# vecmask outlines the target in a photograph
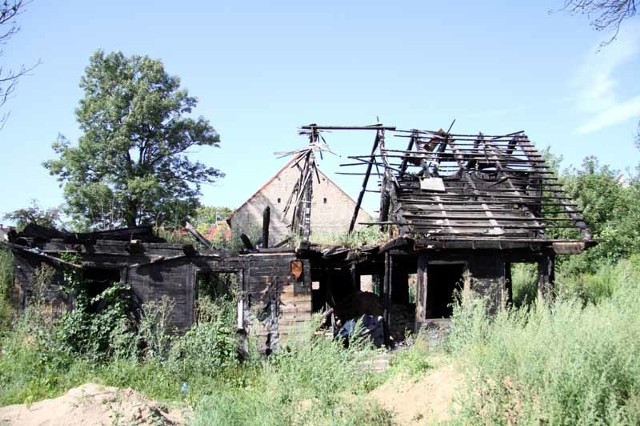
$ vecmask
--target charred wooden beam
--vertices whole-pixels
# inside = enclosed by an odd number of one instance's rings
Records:
[[[251,251],[255,251],[256,250],[254,245],[253,245],[251,241],[247,235],[243,233],[243,234],[240,235],[240,238],[243,243],[243,244],[247,250]]]
[[[405,173],[408,165],[407,163],[408,159],[407,157],[403,157],[401,162],[400,167],[399,165],[401,175]],[[414,137],[412,136],[407,147],[406,151],[411,152],[412,152],[413,147],[417,137],[418,136]],[[384,151],[388,152],[388,149]]]
[[[394,131],[397,133],[412,133],[422,134],[430,136],[441,136],[441,130],[436,131],[428,130],[410,129],[412,130],[399,130]],[[485,137],[495,140],[510,138],[517,135],[524,133],[524,129],[520,131],[514,132],[508,134],[500,135],[485,135]],[[447,133],[452,138],[459,140],[468,139],[473,141],[477,138],[477,134],[453,134]],[[395,136],[401,136],[400,134]],[[408,134],[406,137],[410,137]]]
[[[388,130],[392,131],[396,130],[396,126],[385,126],[378,124],[367,126],[339,126],[323,125],[312,124],[299,127],[304,130]]]
[[[383,314],[384,319],[387,325],[391,325],[391,306],[392,284],[393,263],[393,259],[389,251],[387,251],[384,256],[385,260],[384,268],[385,267],[383,283],[382,301],[384,313]]]
[[[8,242],[1,242],[6,246],[11,249],[16,251],[20,251],[32,254],[43,259],[44,259],[57,266],[64,266],[79,270],[84,268],[84,264],[78,264],[58,258],[54,256],[45,253],[41,250],[37,248],[33,248],[21,245]]]
[[[496,215],[494,211],[492,217],[484,216],[478,216],[470,215],[466,216],[460,215],[453,216],[448,214],[444,215],[430,215],[418,214],[413,211],[403,212],[403,216],[413,218],[418,218],[428,220],[438,220],[447,219],[451,221],[460,220],[474,220],[478,221],[492,219],[503,221],[535,222],[537,221],[552,222],[569,222],[573,223],[573,220],[569,218],[534,218],[527,216],[519,216]]]
[[[415,334],[419,333],[426,319],[427,302],[428,292],[427,293],[428,285],[428,275],[427,271],[428,267],[428,257],[426,252],[420,252],[417,259],[416,290],[415,326]]]
[[[427,199],[421,199],[415,198],[409,199],[403,196],[401,200],[403,204],[443,204],[463,206],[468,205],[475,205],[477,200],[467,199],[453,199],[439,200],[437,201],[431,198]],[[486,204],[507,205],[520,205],[527,206],[529,202],[514,202],[502,199],[500,200],[483,200],[482,202]],[[553,207],[561,206],[560,203],[547,204]],[[569,206],[578,207],[577,204],[567,203]],[[502,197],[492,197],[495,198],[504,198]],[[467,196],[465,197],[469,198],[471,197]],[[554,198],[550,200],[556,200]]]
[[[432,207],[431,203],[419,204],[407,204],[403,209],[412,212],[423,212],[427,213],[436,212],[440,212],[441,208],[429,208]],[[461,213],[484,212],[484,209],[472,207],[460,206],[462,207],[453,207],[447,208],[447,213]],[[498,205],[491,208],[493,212],[501,213],[510,212],[514,213],[522,211],[518,208],[511,206],[499,207],[502,205]],[[560,214],[564,213],[564,210],[549,210],[544,213],[551,214]]]
[[[266,206],[263,212],[262,235],[262,247],[264,248],[268,248],[269,246],[269,238],[270,216],[270,207]]]
[[[376,134],[372,148],[370,160],[369,160],[366,171],[363,181],[361,190],[359,194],[349,227],[348,233],[352,233],[354,229],[357,218],[367,186],[372,169],[373,163],[375,160],[375,154],[377,150],[380,143],[384,144],[384,131],[380,129]]]
[[[188,232],[200,243],[208,249],[212,248],[213,247],[212,243],[208,240],[192,225],[188,222],[186,222],[185,227]]]
[[[491,201],[498,201],[502,204],[511,203],[517,204],[522,202],[512,200],[572,200],[572,197],[561,197],[543,196],[539,197],[519,195],[497,194],[472,194],[443,192],[438,194],[438,197],[448,200],[454,201],[459,200],[457,204],[464,204],[465,200],[461,200],[461,197],[467,197],[471,199],[465,201],[476,205],[480,201],[484,202],[483,199],[488,202]],[[429,200],[413,198],[411,199],[420,202],[424,202]],[[405,197],[401,196],[402,201],[405,202]]]

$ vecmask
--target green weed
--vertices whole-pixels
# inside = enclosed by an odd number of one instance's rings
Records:
[[[505,310],[492,317],[487,316],[480,301],[473,301],[455,308],[453,330],[449,342],[449,350],[466,363],[469,371],[467,390],[461,398],[462,413],[459,421],[466,424],[635,424],[638,414],[637,395],[640,395],[640,366],[636,361],[640,355],[640,342],[637,338],[640,333],[640,270],[632,260],[595,273],[601,278],[609,277],[606,285],[588,283],[590,293],[598,303],[587,303],[574,297],[562,297],[550,305],[536,303],[529,310],[521,309]]]

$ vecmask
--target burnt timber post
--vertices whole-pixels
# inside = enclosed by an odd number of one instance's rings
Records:
[[[262,244],[263,248],[268,248],[269,246],[269,237],[270,215],[270,207],[266,206],[263,212],[262,236]]]
[[[376,135],[372,149],[370,158],[368,163],[363,182],[361,191],[359,194],[349,228],[348,233],[352,233],[355,227],[356,222],[358,215],[360,209],[370,176],[375,159],[375,155],[380,141],[384,141],[384,130],[378,130]]]
[[[538,262],[538,296],[541,300],[550,301],[553,296],[553,289],[555,277],[555,273],[554,269],[555,263],[555,255],[547,253],[542,256]]]
[[[352,285],[352,289],[356,292],[361,290],[360,279],[359,274],[356,268],[355,264],[352,264],[350,268],[351,281]]]
[[[427,291],[428,277],[427,273],[428,257],[425,252],[421,252],[418,256],[417,262],[416,297],[415,320],[415,332],[418,333],[425,322],[426,318],[427,296]]]
[[[393,264],[393,259],[389,251],[385,251],[385,267],[383,283],[382,300],[383,307],[384,311],[383,315],[385,321],[388,327],[390,325],[391,317],[390,307],[391,307],[392,284]]]
[[[504,272],[504,276],[506,295],[506,304],[510,306],[513,302],[513,292],[512,277],[511,266],[512,266],[511,262],[505,262],[504,268],[505,268]]]

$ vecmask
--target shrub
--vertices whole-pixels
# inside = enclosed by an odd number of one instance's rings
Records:
[[[133,294],[130,286],[122,283],[115,283],[93,298],[88,297],[86,288],[80,289],[76,294],[76,308],[62,316],[57,327],[57,339],[60,350],[70,354],[82,354],[96,360],[103,360],[112,356],[117,352],[119,356],[132,351],[131,342],[134,336],[134,319],[132,315],[134,308]]]
[[[217,322],[201,323],[195,325],[183,335],[175,339],[171,350],[169,367],[181,377],[201,375],[215,376],[224,370],[237,364],[237,340],[229,328],[222,323]]]

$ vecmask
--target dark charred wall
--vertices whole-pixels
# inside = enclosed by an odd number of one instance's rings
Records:
[[[138,302],[159,301],[164,297],[172,299],[175,305],[170,325],[179,331],[187,330],[196,320],[199,277],[221,274],[232,278],[233,292],[240,296],[238,326],[256,334],[263,350],[276,347],[279,341],[304,322],[309,320],[312,311],[311,300],[311,270],[309,260],[298,260],[294,252],[238,254],[198,253],[187,255],[175,247],[161,244],[144,244],[142,252],[128,253],[124,243],[107,242],[82,247],[77,252],[76,264],[82,264],[83,274],[103,286],[118,281],[130,284]],[[35,294],[36,272],[38,266],[47,262],[43,257],[26,251],[16,250],[14,258],[14,303],[21,311]],[[73,299],[63,291],[63,268],[59,265],[52,265],[55,274],[49,286],[41,292],[47,303],[61,313],[72,307]],[[61,250],[68,250],[63,244],[58,244]]]
[[[126,280],[131,286],[136,296],[142,303],[150,301],[160,301],[164,296],[173,300],[174,306],[170,323],[179,330],[185,330],[194,322],[195,283],[195,268],[188,257],[151,264],[130,267]]]
[[[294,253],[270,254],[247,254],[242,260],[245,266],[243,299],[246,316],[245,320],[257,335],[261,350],[275,348],[280,340],[284,338],[310,318],[312,310],[311,299],[311,268],[308,260],[298,260]]]
[[[22,312],[28,305],[33,298],[38,298],[48,312],[54,316],[58,316],[70,309],[73,304],[73,297],[67,293],[61,291],[62,273],[56,266],[43,262],[40,258],[32,254],[26,253],[21,256],[14,256],[13,281],[14,285],[11,297],[12,302],[19,312]],[[43,273],[45,268],[48,269],[48,273]]]
[[[159,300],[163,297],[170,297],[175,303],[172,325],[183,331],[191,326],[196,319],[194,307],[198,298],[197,279],[198,274],[213,274],[218,273],[233,274],[237,279],[234,284],[242,302],[239,306],[241,310],[239,320],[245,328],[256,334],[262,351],[276,346],[279,341],[301,323],[309,319],[311,312],[311,288],[310,269],[308,261],[298,260],[294,253],[271,254],[271,253],[235,256],[223,258],[196,256],[164,261],[130,268],[129,281],[138,297],[143,301]],[[297,279],[292,272],[292,262],[298,262],[301,273]]]
[[[504,306],[507,300],[507,289],[505,285],[506,269],[505,257],[498,251],[481,254],[477,253],[472,256],[468,266],[471,277],[471,290],[486,299],[488,311],[494,313],[502,306]]]

